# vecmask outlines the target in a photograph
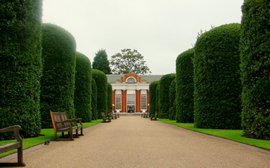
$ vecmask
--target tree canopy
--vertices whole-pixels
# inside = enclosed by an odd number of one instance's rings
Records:
[[[123,49],[122,48],[121,53],[118,53],[112,56],[110,62],[111,69],[113,74],[123,74],[130,73],[143,74],[147,74],[152,73],[146,64],[146,60],[145,62],[143,55],[140,54],[137,50],[133,49]]]
[[[106,74],[111,74],[111,70],[109,64],[109,62],[107,58],[107,54],[105,50],[104,49],[100,49],[102,50],[99,50],[96,54],[94,58],[93,65],[93,69],[97,69],[104,72]]]

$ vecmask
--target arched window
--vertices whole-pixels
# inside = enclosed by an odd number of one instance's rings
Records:
[[[136,79],[132,77],[128,77],[130,78],[127,78],[126,83],[128,84],[132,84],[136,83]]]

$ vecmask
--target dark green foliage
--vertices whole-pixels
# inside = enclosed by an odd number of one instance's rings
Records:
[[[193,74],[194,72],[193,65],[194,49],[189,49],[179,55],[176,61],[176,93],[177,91],[176,100],[176,111],[177,109],[176,116],[176,121],[179,122],[186,123],[190,123],[194,122],[194,89]]]
[[[172,81],[170,85],[169,92],[170,107],[169,105],[169,119],[174,120],[175,120],[176,116],[176,79],[172,80]]]
[[[112,112],[112,85],[108,83],[107,84],[107,111],[108,113]]]
[[[30,0],[26,1],[16,0],[1,0],[0,3],[0,84],[0,128],[1,128],[17,124],[22,126],[22,130],[23,136],[37,136],[40,132],[41,125],[40,120],[40,88],[41,64],[41,0]]]
[[[74,117],[74,100],[75,78],[75,65],[76,61],[75,56],[76,46],[75,41],[72,35],[62,28],[55,25],[49,24],[44,24],[43,27],[42,43],[43,51],[42,55],[43,59],[43,75],[41,79],[41,108],[42,128],[51,127],[50,110],[55,111],[66,111],[72,117]]]
[[[99,50],[96,54],[94,58],[93,65],[93,69],[97,69],[104,72],[106,74],[111,74],[111,70],[109,66],[109,62],[107,58],[107,54],[105,50]]]
[[[160,88],[159,105],[160,109],[159,114],[159,118],[169,118],[169,110],[170,106],[169,91],[170,85],[173,79],[174,81],[175,77],[175,74],[169,74],[162,76],[162,78],[160,80]]]
[[[156,102],[155,107],[157,115],[159,118],[160,110],[160,81],[159,81],[156,87]]]
[[[107,113],[107,78],[104,72],[100,71],[101,70],[92,69],[92,78],[95,80],[97,88],[97,110],[98,118],[101,118],[101,112]]]
[[[76,53],[76,64],[75,83],[74,103],[76,117],[81,118],[83,122],[90,122],[92,118],[91,107],[91,89],[92,91],[91,84],[91,80],[92,76],[91,71],[91,64],[89,58],[84,55],[80,53]]]
[[[155,81],[151,83],[149,87],[150,101],[150,114],[149,112],[150,117],[154,117],[156,115],[157,111],[157,106],[156,108],[157,104],[156,106],[157,102],[157,94],[156,96],[157,92],[157,88],[159,81]]]
[[[266,0],[257,1],[253,0],[245,0],[242,8],[243,14],[242,20],[241,43],[240,47],[241,49],[241,67],[242,75],[241,73],[243,87],[242,94],[242,103],[243,107],[242,112],[242,124],[244,131],[244,135],[257,138],[270,139],[270,74],[270,17],[270,2]]]
[[[201,35],[198,39],[195,46],[194,65],[194,94],[195,126],[202,128],[219,128],[232,129],[241,127],[241,97],[240,99],[241,92],[240,69],[239,65],[240,61],[239,43],[240,39],[240,24],[228,24],[213,29]]]
[[[96,83],[94,79],[92,79],[92,87],[91,102],[92,118],[94,120],[98,119],[97,106],[97,88]]]

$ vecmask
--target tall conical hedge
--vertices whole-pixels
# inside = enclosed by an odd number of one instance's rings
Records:
[[[241,127],[241,97],[240,99],[241,92],[240,69],[240,54],[239,50],[240,32],[240,24],[227,24],[214,28],[211,30],[202,34],[197,40],[195,47],[194,64],[194,94],[195,126],[203,128],[219,128],[232,129]]]
[[[170,105],[169,107],[170,102],[169,95],[169,90],[171,82],[175,79],[175,74],[168,74],[163,76],[162,76],[160,80],[160,85],[159,92],[160,90],[159,105],[160,105],[159,118],[169,118],[169,111]]]
[[[194,72],[193,65],[194,49],[190,49],[178,55],[176,62],[176,93],[177,91],[176,98],[176,106],[177,111],[176,116],[176,120],[177,122],[188,123],[193,123],[194,121],[194,89],[193,74]]]
[[[42,127],[44,128],[51,127],[50,110],[54,111],[67,112],[72,117],[74,117],[74,100],[75,78],[75,72],[76,58],[75,60],[76,45],[75,40],[71,34],[62,28],[58,26],[50,24],[44,24],[42,28],[42,43],[43,51],[42,49],[43,65],[43,75],[41,79],[41,107]]]
[[[98,118],[101,118],[101,112],[107,113],[107,78],[104,72],[101,71],[96,69],[92,69],[92,78],[95,80],[97,88],[97,108]]]
[[[270,44],[270,9],[270,5],[269,1],[265,0],[260,1],[250,0],[245,0],[242,9],[243,15],[242,19],[241,40],[241,65],[243,90],[242,93],[242,125],[246,136],[266,139],[270,139]]]
[[[151,83],[149,87],[150,103],[150,114],[149,112],[150,117],[152,117],[156,116],[157,112],[157,106],[156,108],[157,104],[156,106],[157,102],[157,94],[156,96],[157,91],[156,93],[158,82],[159,84],[159,81],[155,81]]]
[[[156,109],[157,117],[159,117],[160,113],[160,81],[159,81],[156,87],[156,103],[155,107]]]
[[[112,85],[108,83],[107,84],[107,109],[108,113],[112,112]]]
[[[169,88],[169,104],[170,102],[169,106],[170,104],[169,109],[169,119],[174,120],[175,120],[176,114],[176,79],[172,80],[172,81]]]
[[[90,61],[87,56],[86,56],[81,53],[76,53],[76,64],[75,83],[75,90],[74,99],[75,113],[76,117],[81,118],[83,122],[90,122],[92,118],[91,107],[91,89],[92,91],[91,84],[92,75],[91,72],[91,65]]]
[[[0,128],[1,128],[17,124],[22,126],[22,133],[26,136],[37,136],[40,132],[41,125],[40,120],[40,86],[41,64],[41,0],[30,0],[26,1],[16,0],[9,1],[5,0],[1,0],[0,4],[0,78]]]
[[[92,81],[91,84],[92,82],[92,87],[91,102],[92,118],[94,120],[98,119],[97,106],[97,88],[96,83],[94,79],[90,80]]]

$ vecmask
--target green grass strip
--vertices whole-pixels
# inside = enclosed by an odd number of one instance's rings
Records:
[[[159,121],[169,124],[173,125],[197,132],[198,132],[214,136],[219,137],[226,139],[232,140],[238,142],[239,142],[257,147],[265,149],[270,150],[270,140],[253,139],[251,138],[243,137],[243,130],[237,130],[219,129],[211,129],[195,128],[193,123],[178,123],[174,120],[164,119],[159,119]]]
[[[23,149],[27,149],[34,146],[41,144],[42,144],[47,140],[52,140],[54,137],[54,131],[51,127],[51,129],[42,129],[40,134],[43,136],[41,136],[30,138],[24,138],[23,141]],[[83,123],[83,127],[86,128],[93,126],[102,122],[101,118],[100,120],[94,120],[90,122]],[[13,150],[3,153],[0,154],[0,158],[11,154],[16,152],[16,150]],[[3,140],[5,141],[0,141],[0,146],[16,141],[14,140]],[[60,134],[62,133],[58,133],[58,136],[62,135]]]

